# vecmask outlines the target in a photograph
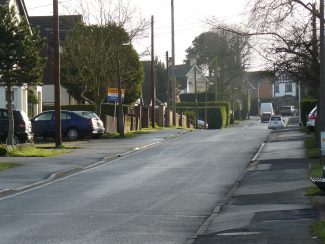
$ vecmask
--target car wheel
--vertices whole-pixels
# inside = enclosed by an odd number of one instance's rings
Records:
[[[68,139],[73,140],[74,140],[78,139],[79,135],[79,133],[77,129],[75,128],[69,128],[67,131],[67,135]]]
[[[36,142],[39,142],[44,140],[46,138],[41,136],[36,136],[35,139]]]
[[[13,145],[17,145],[20,144],[20,141],[18,137],[16,136],[18,135],[14,135],[13,138]],[[7,146],[9,143],[9,139],[7,136],[6,141]]]

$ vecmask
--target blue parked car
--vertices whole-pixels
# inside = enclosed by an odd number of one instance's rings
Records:
[[[72,111],[62,110],[61,113],[61,126],[62,136],[66,137],[71,140],[75,140],[79,138],[88,137],[98,137],[106,131],[103,125],[99,126],[96,120],[93,118],[79,114]],[[48,137],[55,137],[55,111],[51,110],[52,111],[46,111],[36,116],[31,119],[32,126],[32,130],[34,134],[34,138],[38,140],[44,139]]]

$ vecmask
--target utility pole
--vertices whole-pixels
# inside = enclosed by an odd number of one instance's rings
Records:
[[[55,112],[55,143],[57,148],[61,146],[62,145],[61,124],[61,118],[60,97],[60,54],[59,50],[60,46],[59,33],[59,25],[58,4],[58,0],[53,0],[53,31],[54,53],[54,82]]]
[[[325,155],[325,66],[324,47],[325,43],[324,36],[324,0],[320,0],[320,98],[319,105],[320,124],[319,122],[320,128],[320,148],[321,162],[323,169],[323,173],[324,175]]]
[[[174,2],[175,1],[171,0],[171,24],[172,48],[172,100],[173,118],[173,126],[176,126],[176,86],[175,67],[175,43],[174,24]]]
[[[152,128],[155,128],[155,77],[154,73],[155,69],[154,50],[154,16],[151,16],[151,106],[152,104],[151,111],[151,122]]]

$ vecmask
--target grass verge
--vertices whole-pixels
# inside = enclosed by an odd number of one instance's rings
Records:
[[[312,176],[321,177],[323,174],[322,167],[320,161],[320,150],[318,145],[316,139],[315,133],[308,133],[308,137],[306,137],[305,141],[305,145],[307,156],[310,162],[310,168],[309,175]],[[315,234],[320,241],[320,242],[325,244],[325,221],[321,220],[322,221],[317,221],[313,223],[312,228],[312,232],[314,236]],[[324,197],[324,192],[321,190],[316,186],[313,186],[306,189],[305,192],[306,196]],[[315,207],[317,207],[317,203],[314,203]]]
[[[63,149],[52,149],[38,148],[32,145],[22,145],[24,146],[19,146],[11,148],[8,148],[7,155],[13,157],[47,157],[56,156],[64,154],[71,152],[71,150]]]
[[[12,168],[20,166],[19,164],[13,163],[0,163],[0,171],[6,170]]]
[[[316,221],[312,226],[313,234],[317,236],[321,242],[321,243],[325,243],[325,221],[321,221],[323,220],[319,221]]]

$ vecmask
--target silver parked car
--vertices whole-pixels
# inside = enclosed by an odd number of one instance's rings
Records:
[[[283,118],[280,116],[271,116],[271,117],[268,123],[268,129],[277,129],[284,128],[285,126],[285,124]]]

